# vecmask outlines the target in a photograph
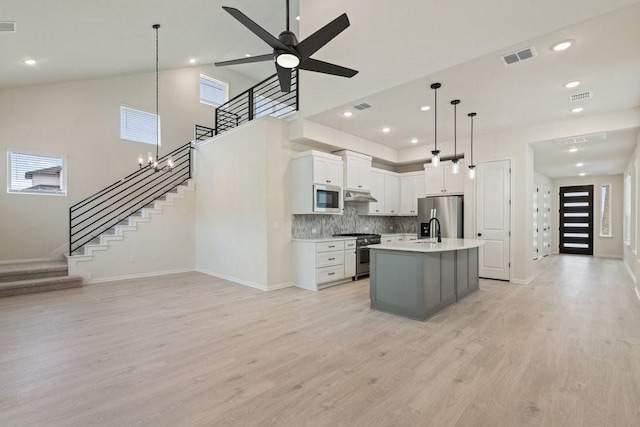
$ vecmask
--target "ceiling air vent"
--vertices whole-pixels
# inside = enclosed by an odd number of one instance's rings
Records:
[[[16,32],[16,22],[6,21],[0,21],[0,32]]]
[[[509,65],[529,59],[537,55],[534,47],[529,47],[516,52],[510,53],[501,57],[505,65]]]
[[[607,132],[600,132],[598,133],[588,134],[556,139],[553,140],[554,144],[562,146],[565,145],[570,145],[591,142],[604,141],[607,137]]]
[[[362,103],[360,104],[352,106],[357,110],[362,110],[366,109],[371,108],[371,105],[367,103]]]
[[[592,98],[593,95],[591,91],[586,91],[588,92],[575,93],[570,95],[569,98],[570,102],[576,102]]]

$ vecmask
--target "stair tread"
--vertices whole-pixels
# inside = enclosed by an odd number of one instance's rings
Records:
[[[22,275],[32,273],[38,273],[40,274],[50,272],[58,272],[66,270],[68,267],[66,261],[50,261],[46,262],[32,262],[24,263],[6,264],[0,265],[0,276],[5,276]]]
[[[0,283],[0,291],[10,289],[33,287],[48,285],[56,285],[69,282],[81,282],[78,286],[82,286],[82,277],[77,275],[68,275],[70,276],[65,276],[45,278],[22,280]]]

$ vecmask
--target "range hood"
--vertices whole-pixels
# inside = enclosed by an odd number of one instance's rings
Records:
[[[375,198],[371,196],[369,192],[348,190],[345,190],[344,197],[344,201],[363,202],[378,202]]]

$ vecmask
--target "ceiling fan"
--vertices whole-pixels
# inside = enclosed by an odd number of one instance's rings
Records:
[[[347,15],[344,13],[311,35],[299,42],[293,32],[289,31],[289,0],[286,0],[286,30],[280,33],[278,39],[269,33],[237,9],[230,7],[223,6],[223,9],[265,42],[273,48],[273,53],[214,63],[218,66],[223,66],[275,60],[276,69],[282,92],[291,92],[291,69],[295,68],[344,77],[353,77],[359,71],[317,60],[309,57],[312,55],[343,31],[350,25]]]

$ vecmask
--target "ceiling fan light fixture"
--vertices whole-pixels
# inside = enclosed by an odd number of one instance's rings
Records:
[[[278,65],[284,68],[292,69],[297,67],[300,63],[300,59],[295,55],[288,53],[283,53],[278,55],[276,61]]]

